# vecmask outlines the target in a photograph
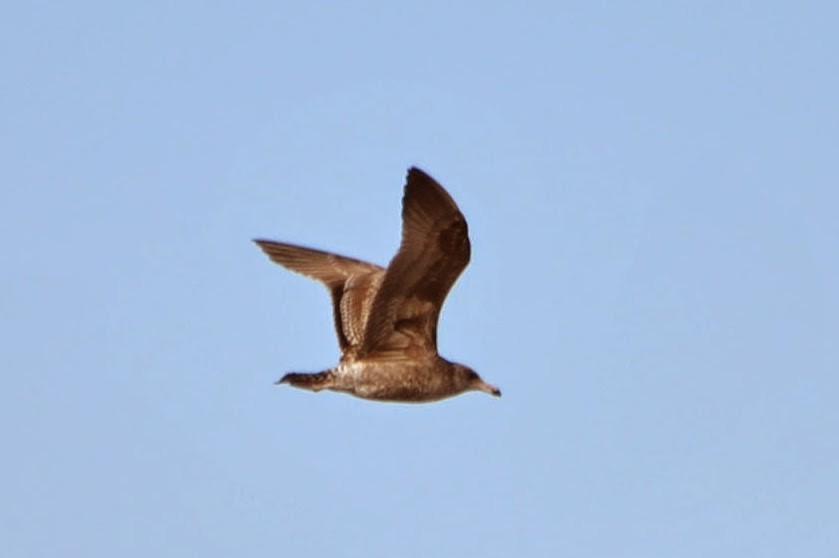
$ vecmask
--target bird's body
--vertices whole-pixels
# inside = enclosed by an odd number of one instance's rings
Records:
[[[401,402],[432,402],[473,389],[499,396],[501,391],[485,382],[469,367],[442,359],[437,352],[436,329],[441,307],[449,290],[469,261],[470,249],[466,222],[453,200],[436,181],[419,169],[411,168],[408,173],[403,202],[403,231],[400,249],[386,269],[370,263],[310,248],[264,240],[255,241],[272,260],[292,270],[322,282],[329,290],[332,298],[335,327],[342,353],[338,367],[318,373],[288,373],[277,382],[315,391],[326,389],[373,400]]]
[[[316,391],[323,389],[346,393],[365,399],[395,402],[431,402],[455,395],[463,391],[456,381],[454,371],[449,369],[455,365],[439,357],[416,359],[386,359],[378,358],[368,359],[348,357],[342,359],[338,366],[324,372],[313,374],[288,373],[277,383],[288,383],[293,386]]]

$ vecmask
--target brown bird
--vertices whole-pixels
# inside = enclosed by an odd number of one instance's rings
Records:
[[[319,250],[266,240],[254,240],[274,262],[323,283],[331,293],[335,329],[342,354],[339,364],[334,368],[316,373],[287,373],[278,382],[313,391],[328,390],[346,393],[365,399],[396,402],[432,402],[475,389],[499,397],[501,390],[485,382],[472,368],[441,358],[437,351],[437,327],[440,310],[450,289],[470,260],[470,245],[466,221],[451,197],[434,179],[418,168],[409,168],[404,192],[402,216],[403,224],[400,248],[386,269],[374,264]]]

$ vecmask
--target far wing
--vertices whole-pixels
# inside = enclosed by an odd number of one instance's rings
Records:
[[[253,241],[275,262],[291,270],[321,282],[329,289],[332,298],[334,323],[340,346],[343,351],[351,343],[353,338],[361,336],[353,334],[353,330],[363,327],[364,319],[361,315],[363,309],[357,304],[350,304],[348,300],[343,300],[346,291],[351,288],[357,291],[371,286],[376,281],[365,280],[365,276],[373,279],[384,272],[383,268],[374,264],[324,251],[273,241],[257,239]],[[363,297],[351,297],[358,300]]]

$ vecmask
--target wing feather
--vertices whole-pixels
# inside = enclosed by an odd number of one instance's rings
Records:
[[[449,194],[431,177],[419,169],[411,168],[408,173],[403,199],[403,224],[401,246],[388,267],[374,300],[359,352],[365,354],[379,351],[404,350],[409,347],[436,350],[436,331],[440,310],[447,295],[456,280],[468,264],[471,251],[466,220]]]
[[[378,265],[328,252],[290,244],[260,239],[253,241],[275,262],[291,270],[323,283],[329,291],[332,299],[334,324],[341,349],[360,343],[363,328],[370,310],[370,303],[364,304],[364,299],[373,297],[370,289],[376,287],[385,270]]]

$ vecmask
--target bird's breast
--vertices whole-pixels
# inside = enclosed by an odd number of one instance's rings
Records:
[[[368,360],[360,359],[341,363],[338,368],[338,375],[342,378],[341,382],[347,392],[362,398],[385,401],[419,402],[432,401],[448,396],[448,375],[438,368],[433,361],[387,360],[372,359]]]

